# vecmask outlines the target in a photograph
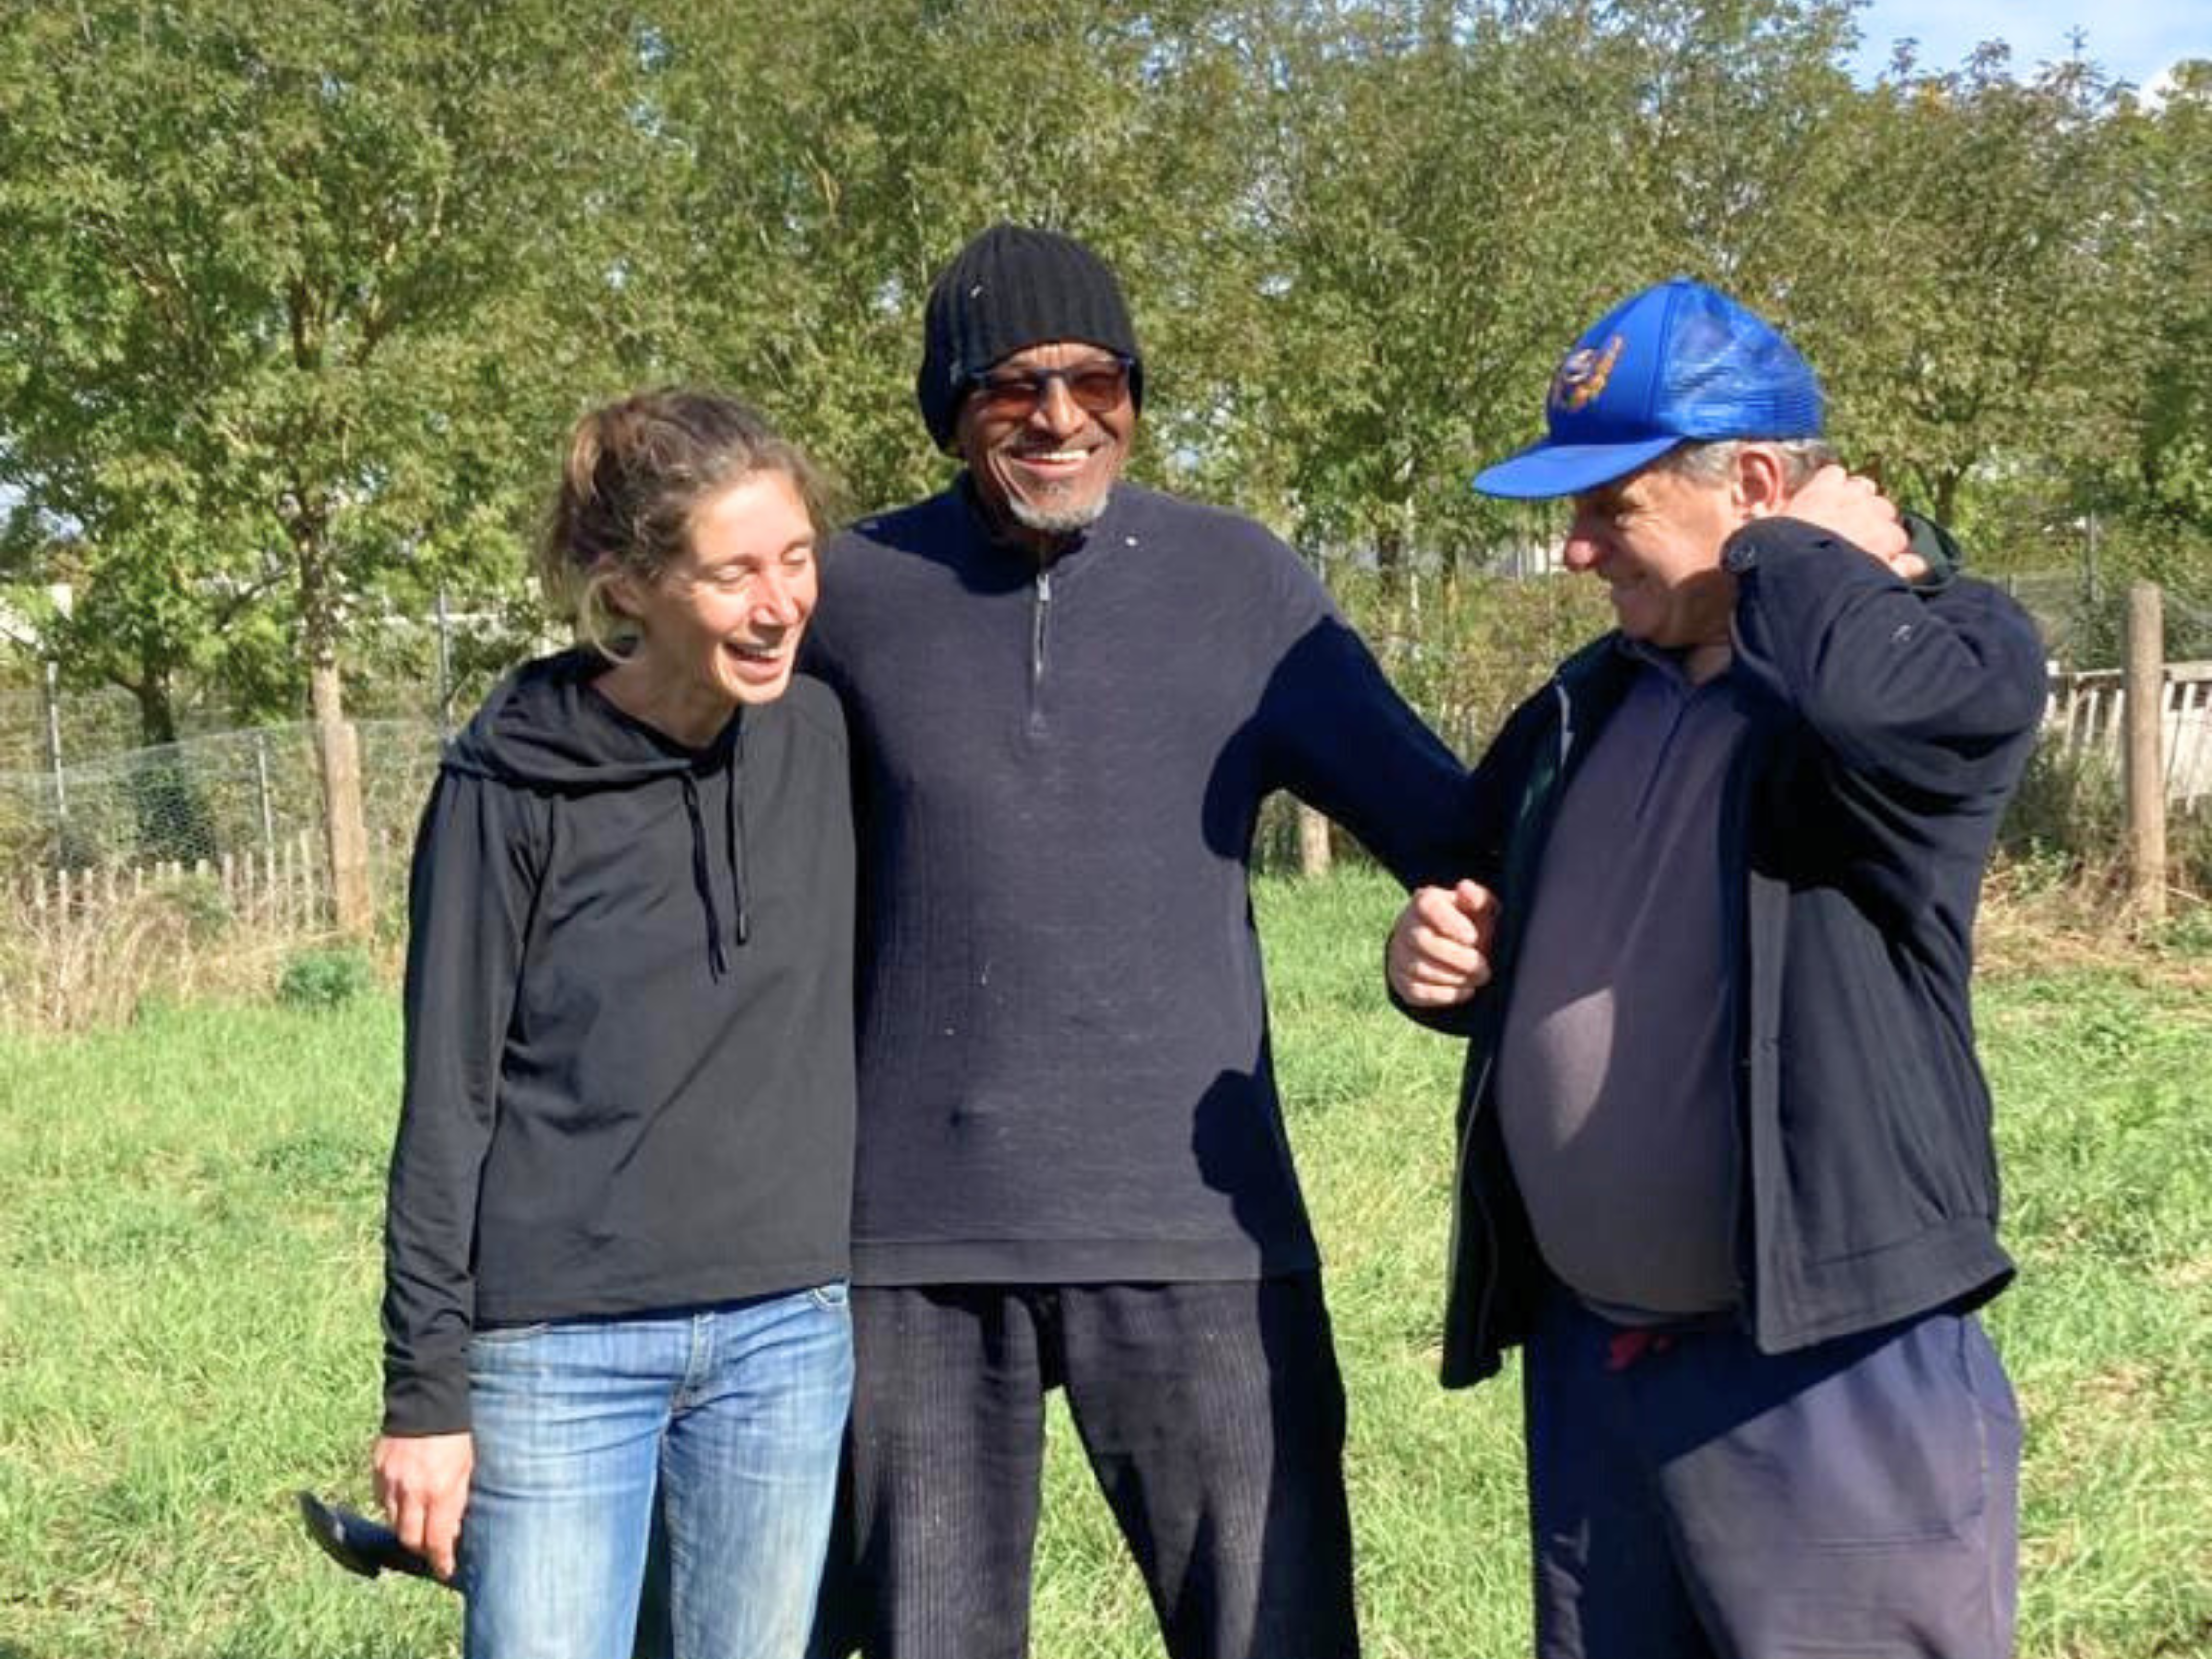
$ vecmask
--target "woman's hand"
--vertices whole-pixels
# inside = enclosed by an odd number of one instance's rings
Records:
[[[473,1468],[473,1439],[469,1432],[411,1437],[384,1435],[375,1442],[373,1461],[378,1500],[401,1543],[427,1558],[440,1580],[451,1580],[455,1566],[455,1551]]]

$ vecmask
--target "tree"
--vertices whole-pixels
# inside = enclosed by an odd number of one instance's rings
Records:
[[[1844,26],[1842,0],[1759,0],[1729,6],[1528,0],[1510,5],[1418,3],[1316,8],[1291,94],[1285,206],[1278,228],[1282,276],[1268,418],[1255,424],[1285,450],[1304,520],[1320,537],[1372,550],[1387,570],[1410,551],[1457,557],[1528,538],[1547,515],[1483,501],[1467,489],[1472,470],[1536,435],[1543,388],[1565,343],[1613,300],[1678,271],[1730,281],[1777,211],[1798,150],[1849,85],[1832,64]]]
[[[1181,4],[1082,9],[1038,0],[811,0],[770,9],[756,0],[704,0],[658,32],[665,96],[658,111],[683,160],[668,175],[685,234],[640,258],[651,264],[672,351],[764,404],[835,466],[856,510],[908,498],[933,488],[944,474],[915,414],[913,390],[922,302],[933,275],[968,237],[1000,219],[1080,234],[1117,266],[1137,313],[1150,374],[1144,471],[1172,471],[1204,443],[1191,412],[1252,306],[1246,261],[1255,154],[1243,139],[1256,115],[1250,39],[1265,33],[1267,7],[1184,0]]]
[[[0,81],[0,330],[8,375],[0,479],[18,493],[16,523],[56,527],[93,605],[107,585],[122,591],[115,615],[160,610],[165,589],[192,592],[179,612],[149,623],[148,659],[182,663],[207,649],[206,626],[264,590],[288,599],[318,718],[337,718],[349,608],[386,568],[511,558],[516,506],[544,472],[548,438],[579,395],[620,374],[620,259],[631,238],[655,235],[629,182],[652,174],[655,140],[631,120],[644,71],[628,32],[556,5],[300,4],[276,12],[239,0],[193,0],[185,5],[9,6]]]
[[[2116,296],[2132,290],[2139,253],[2134,198],[2115,90],[2089,63],[2050,65],[2028,82],[2013,78],[2002,46],[1983,47],[1960,71],[1928,75],[1904,58],[1894,76],[1855,102],[1828,136],[1832,149],[1800,250],[1802,336],[1821,367],[1850,451],[1948,522],[1971,521],[1975,495],[2044,487],[2047,476],[2107,464],[2124,444],[2128,388],[2141,373],[2145,340]]]
[[[2212,540],[2212,59],[2179,65],[2158,108],[2134,112],[2148,199],[2142,223],[2147,270],[2155,275],[2146,293],[2153,320],[2151,351],[2136,411],[2140,445],[2136,459],[2145,503],[2153,516],[2205,542]]]
[[[84,664],[140,691],[151,739],[168,734],[177,675],[221,658],[226,616],[280,594],[319,727],[343,727],[343,657],[361,596],[393,567],[513,566],[514,520],[576,393],[613,380],[623,339],[621,259],[631,240],[662,234],[650,216],[659,140],[635,116],[650,70],[626,24],[589,9],[537,2],[460,8],[426,0],[308,0],[273,10],[250,0],[47,6],[9,0],[0,27],[0,482],[15,493],[14,545],[65,548],[88,623],[70,635]]]

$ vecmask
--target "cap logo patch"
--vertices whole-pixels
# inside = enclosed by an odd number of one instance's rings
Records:
[[[1623,335],[1613,334],[1601,351],[1596,347],[1585,347],[1569,352],[1555,374],[1549,394],[1550,404],[1568,412],[1580,411],[1602,394],[1626,342]]]

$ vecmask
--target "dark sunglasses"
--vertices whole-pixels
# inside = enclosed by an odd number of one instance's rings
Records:
[[[1130,360],[1117,356],[1111,359],[1083,363],[1069,368],[1036,368],[981,373],[971,378],[972,394],[988,412],[1000,418],[1027,416],[1047,399],[1050,382],[1058,380],[1077,407],[1092,415],[1107,413],[1119,407],[1128,395]]]

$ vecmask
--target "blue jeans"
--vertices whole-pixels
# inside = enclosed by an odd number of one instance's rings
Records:
[[[471,1659],[629,1659],[656,1501],[662,1504],[669,1555],[668,1619],[674,1659],[794,1659],[805,1644],[824,1554],[853,1370],[846,1288],[841,1284],[659,1316],[566,1322],[478,1333],[470,1358],[476,1465],[461,1534],[458,1582],[465,1596],[465,1652]]]

